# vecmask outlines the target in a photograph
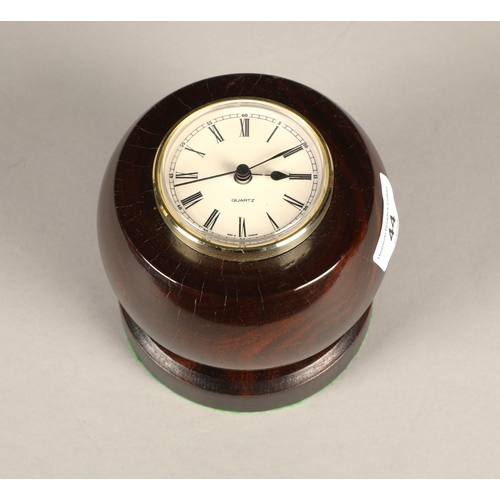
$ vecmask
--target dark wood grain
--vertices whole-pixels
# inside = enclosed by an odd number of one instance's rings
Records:
[[[235,411],[258,411],[274,409],[300,401],[312,395],[335,379],[347,366],[358,351],[367,332],[371,310],[371,306],[356,323],[339,339],[330,346],[313,356],[294,364],[269,369],[255,370],[231,370],[216,368],[191,361],[176,355],[153,341],[133,320],[122,307],[124,327],[130,342],[139,358],[150,372],[162,382],[176,392],[199,403],[216,408]]]
[[[151,338],[170,352],[196,363],[227,370],[259,370],[294,364],[317,354],[330,346],[350,329],[368,309],[384,275],[372,259],[382,225],[382,202],[379,174],[384,168],[375,148],[359,126],[337,105],[312,89],[288,80],[265,75],[246,74],[221,76],[193,84],[178,90],[155,105],[129,130],[111,158],[101,189],[98,213],[98,231],[101,254],[107,274],[122,307]],[[293,108],[313,123],[326,140],[334,162],[334,188],[330,206],[320,225],[307,240],[283,255],[254,262],[227,261],[200,254],[176,239],[158,212],[152,187],[152,165],[157,150],[164,136],[188,112],[215,99],[251,96],[270,99]]]

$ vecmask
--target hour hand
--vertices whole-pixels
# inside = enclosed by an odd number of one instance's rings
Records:
[[[273,171],[270,175],[271,179],[275,180],[276,181],[289,177],[288,175],[283,173],[279,171]]]
[[[288,178],[291,180],[311,180],[312,176],[311,174],[298,174],[296,173],[286,174],[282,172],[278,171],[274,171],[270,174],[268,174],[273,180],[278,181],[283,179]]]

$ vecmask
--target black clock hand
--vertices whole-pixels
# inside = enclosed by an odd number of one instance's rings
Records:
[[[252,169],[269,161],[277,158],[281,156],[285,158],[292,155],[301,150],[302,150],[305,145],[306,147],[305,143],[300,145],[296,146],[283,151],[249,168]],[[215,178],[236,173],[236,169],[232,171],[223,173],[199,179],[188,181],[174,185],[177,187],[194,183]]]
[[[297,152],[303,149],[304,146],[308,147],[305,144],[301,144],[301,145],[290,148],[275,155],[249,168],[252,169],[265,163],[269,161],[277,158],[281,156],[285,158],[292,155]]]
[[[271,177],[272,180],[277,181],[287,178],[291,180],[311,180],[312,176],[312,174],[308,174],[296,173],[286,174],[282,172],[278,171],[273,171],[272,173],[262,174],[252,174],[254,175],[267,176]]]
[[[294,174],[288,174],[288,175],[282,172],[278,171],[274,171],[271,173],[254,173],[251,175],[258,176],[267,176],[276,181],[288,178]]]
[[[194,183],[219,177],[231,174],[235,174],[236,170],[232,170],[234,171],[226,172],[207,177],[193,180],[177,184],[173,187],[177,187]]]
[[[271,179],[275,180],[276,181],[286,178],[290,177],[290,176],[281,172],[277,171],[273,171],[270,175]]]

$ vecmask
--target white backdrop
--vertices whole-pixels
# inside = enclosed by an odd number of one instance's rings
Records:
[[[31,24],[0,24],[0,320],[2,327],[0,358],[0,477],[260,477],[498,477],[500,468],[499,306],[500,290],[500,195],[500,25],[493,23],[287,23]],[[272,412],[239,414],[207,409],[179,397],[153,379],[132,353],[122,328],[116,300],[102,268],[96,238],[96,206],[101,180],[110,155],[129,126],[157,101],[178,88],[206,77],[235,72],[263,72],[297,80],[325,94],[351,114],[372,139],[384,162],[393,187],[401,221],[399,242],[377,297],[369,333],[358,355],[342,376],[324,390],[300,404]]]

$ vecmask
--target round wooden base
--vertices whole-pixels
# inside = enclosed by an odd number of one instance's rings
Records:
[[[265,370],[228,370],[200,364],[181,357],[169,351],[151,339],[121,307],[124,326],[131,345],[139,358],[147,368],[158,380],[177,393],[200,404],[219,409],[246,412],[269,410],[289,405],[309,397],[327,385],[343,371],[359,350],[368,328],[371,308],[371,304],[363,315],[343,336],[330,346],[313,356],[294,364]]]

